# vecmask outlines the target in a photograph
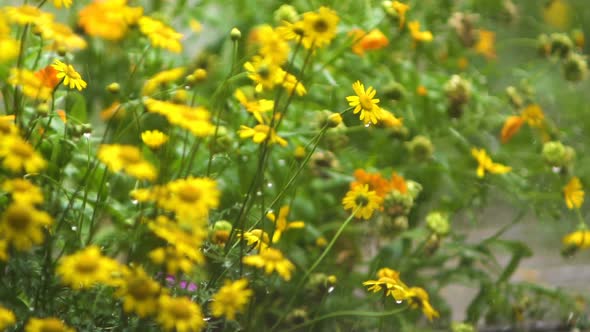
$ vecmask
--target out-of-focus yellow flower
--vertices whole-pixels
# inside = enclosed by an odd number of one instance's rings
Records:
[[[0,331],[3,331],[8,327],[16,323],[16,318],[13,312],[1,306],[0,307]]]
[[[168,141],[168,136],[161,132],[162,131],[154,130],[148,130],[141,133],[141,138],[144,143],[148,146],[153,149],[156,149]]]
[[[53,20],[53,15],[42,11],[37,6],[29,5],[23,5],[19,7],[15,7],[9,6],[5,8],[6,17],[9,22],[15,23],[20,25],[35,24],[41,24]]]
[[[78,14],[79,18],[78,24],[83,28],[86,34],[114,41],[120,40],[126,35],[130,25],[135,24],[143,14],[143,7],[131,7],[127,6],[127,0],[94,0],[94,2],[81,9]]]
[[[46,100],[50,98],[52,94],[52,89],[45,85],[43,81],[30,70],[13,68],[12,67],[8,81],[11,84],[15,86],[20,86],[24,95],[30,98],[38,100]]]
[[[352,47],[352,52],[360,56],[364,55],[365,51],[377,50],[383,48],[389,44],[389,41],[385,35],[378,29],[374,29],[367,33],[360,29],[353,29],[349,34],[353,36],[355,42]]]
[[[31,173],[35,173],[44,169],[47,163],[43,158],[34,148],[31,144],[23,139],[18,135],[11,135],[4,137],[0,140],[0,157],[2,167],[9,170],[14,173],[24,172]]]
[[[148,79],[144,84],[142,90],[142,95],[147,96],[151,95],[162,85],[176,81],[181,78],[184,74],[186,70],[184,67],[179,67],[173,69],[165,70],[157,73]]]
[[[75,253],[61,258],[56,270],[56,274],[61,278],[61,282],[76,290],[86,288],[90,288],[99,283],[106,284],[112,281],[113,272],[121,271],[122,267],[115,260],[102,255],[99,248],[93,245],[81,250]]]
[[[328,45],[336,35],[339,18],[335,11],[327,7],[321,6],[317,12],[305,12],[302,19],[303,37],[302,42],[305,48],[321,48]]]
[[[503,143],[507,143],[520,129],[524,122],[524,121],[523,117],[519,116],[509,116],[505,121],[505,122],[501,131],[501,142]]]
[[[563,237],[562,242],[565,246],[572,246],[581,249],[585,249],[590,248],[590,230],[584,229],[580,229]]]
[[[87,47],[86,41],[81,37],[73,32],[69,26],[56,22],[51,21],[38,25],[37,28],[44,40],[53,41],[53,43],[50,47],[51,49],[56,51],[65,50],[71,52],[84,49]]]
[[[123,300],[123,309],[127,312],[133,312],[141,317],[145,317],[153,313],[157,310],[158,303],[158,299],[161,289],[160,285],[146,274],[142,267],[136,267],[128,271],[125,271],[123,281],[115,293],[115,295]]]
[[[277,249],[268,247],[270,248],[261,249],[259,254],[255,255],[245,256],[242,263],[264,269],[266,274],[270,274],[276,271],[280,277],[287,281],[291,280],[292,273],[295,267],[288,259],[283,256],[282,252]]]
[[[536,104],[530,104],[523,110],[521,114],[522,118],[526,121],[529,126],[539,128],[543,126],[544,120],[544,114],[540,106]]]
[[[268,59],[273,63],[277,65],[283,65],[287,61],[290,50],[290,46],[277,30],[268,25],[263,25],[256,28],[256,38],[259,45],[259,54]]]
[[[189,26],[192,31],[197,34],[199,34],[202,30],[202,25],[199,21],[195,19],[191,19],[189,22]]]
[[[7,36],[0,36],[0,49],[3,52],[0,52],[0,64],[9,61],[18,57],[19,53],[20,42],[14,39]]]
[[[503,174],[511,171],[511,167],[506,166],[498,163],[494,163],[491,158],[484,149],[472,148],[471,153],[473,157],[477,160],[478,164],[477,172],[477,176],[481,178],[484,177],[486,171],[493,174]]]
[[[412,22],[408,22],[408,28],[412,37],[415,43],[416,42],[431,42],[433,39],[433,34],[429,31],[420,31],[420,22],[418,21],[410,21]]]
[[[416,93],[420,96],[426,96],[428,93],[428,91],[426,87],[422,85],[419,85],[416,89]]]
[[[99,116],[103,121],[107,121],[114,117],[119,118],[123,117],[125,113],[124,109],[121,105],[119,101],[114,101],[110,106],[100,112]]]
[[[75,332],[75,329],[72,328],[63,323],[61,320],[55,317],[50,317],[46,318],[31,318],[27,323],[25,327],[25,332],[43,332],[47,331],[58,332]]]
[[[157,172],[155,168],[143,158],[139,149],[135,146],[130,145],[104,144],[99,147],[98,154],[98,159],[106,165],[111,171],[116,172],[122,171],[140,180],[154,180],[157,176]]]
[[[153,46],[166,49],[172,52],[179,53],[182,51],[182,45],[179,41],[182,39],[183,35],[162,22],[151,17],[143,16],[138,20],[140,31],[149,38]]]
[[[477,44],[474,46],[474,50],[478,53],[484,55],[488,59],[492,59],[496,58],[495,43],[495,33],[492,31],[480,29],[479,32],[479,36]]]
[[[211,311],[214,317],[219,317],[223,316],[230,320],[234,320],[237,313],[243,311],[254,291],[247,289],[248,279],[241,279],[233,282],[226,280],[223,285],[216,294],[213,295],[211,306]]]
[[[34,245],[38,245],[42,243],[44,239],[44,228],[52,225],[52,218],[48,213],[39,210],[25,201],[13,201],[0,216],[0,232],[3,238],[2,240],[13,247],[17,250],[22,251],[28,250]]]
[[[73,0],[53,0],[53,3],[56,8],[63,8],[61,7],[69,8],[71,7]]]
[[[571,9],[568,1],[564,0],[551,0],[544,2],[545,6],[543,10],[543,17],[546,23],[556,28],[561,29],[566,29],[568,26],[570,21]]]
[[[394,9],[398,16],[399,25],[400,29],[405,25],[406,17],[406,13],[410,8],[410,6],[401,2],[397,1],[393,1],[392,4],[392,8]]]
[[[59,79],[63,79],[63,83],[71,89],[75,88],[80,91],[85,88],[86,88],[87,84],[82,78],[81,76],[75,69],[72,65],[64,63],[57,59],[56,59],[52,65],[52,66],[57,72],[56,77]]]
[[[290,211],[290,207],[286,205],[284,206],[280,207],[278,217],[273,212],[269,212],[266,217],[271,220],[275,224],[275,228],[272,239],[272,243],[277,243],[281,237],[283,232],[290,229],[299,229],[304,227],[305,223],[302,221],[290,221],[292,222],[287,221],[287,217]]]
[[[574,175],[570,180],[563,188],[564,197],[566,204],[569,209],[578,209],[582,206],[584,199],[585,194],[580,179]]]
[[[188,297],[184,297],[174,298],[167,295],[161,295],[159,302],[159,311],[158,309],[156,320],[161,327],[166,331],[189,332],[198,332],[202,330],[205,325],[200,307],[195,303],[191,301]]]
[[[145,98],[144,103],[149,112],[150,112],[159,114],[167,118],[170,123],[190,131],[195,137],[204,137],[208,136],[214,132],[214,127],[210,121],[210,114],[204,107],[190,107],[186,105],[181,105],[149,98]]]
[[[274,101],[266,99],[253,99],[249,100],[246,95],[241,89],[237,89],[234,93],[234,96],[238,101],[246,110],[252,114],[259,123],[263,123],[265,120],[262,114],[273,110],[274,106]]]

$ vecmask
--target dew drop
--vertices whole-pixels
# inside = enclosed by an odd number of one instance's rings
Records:
[[[396,300],[397,305],[398,304],[402,304],[404,302],[401,300]]]
[[[134,200],[136,199],[132,200],[132,204],[134,205],[137,205],[138,204],[138,200]]]
[[[327,292],[330,293],[334,291],[335,287],[332,286],[328,288]]]
[[[364,126],[367,128],[370,127],[370,123],[366,123]]]
[[[262,192],[261,191],[257,191],[256,194],[258,196],[262,196]]]
[[[561,169],[561,167],[554,166],[553,168],[552,166],[552,171],[557,174],[560,173]]]
[[[272,188],[273,186],[273,184],[269,182],[267,185],[268,188]]]
[[[83,136],[84,138],[89,139],[90,139],[91,135],[91,133],[84,133]]]
[[[76,226],[72,226],[71,229],[73,231],[77,231],[77,227]]]
[[[286,165],[286,161],[284,159],[280,159],[279,161],[278,159],[278,163],[281,167],[282,166]]]

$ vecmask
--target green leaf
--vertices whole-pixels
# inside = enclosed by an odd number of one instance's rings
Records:
[[[76,92],[71,92],[67,95],[66,102],[66,111],[68,118],[72,119],[77,122],[82,123],[87,123],[87,114],[86,101],[83,95]]]

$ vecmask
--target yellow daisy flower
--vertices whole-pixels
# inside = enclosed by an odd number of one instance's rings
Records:
[[[157,176],[157,171],[150,163],[143,159],[140,151],[136,146],[112,144],[113,145],[104,144],[99,147],[98,154],[98,159],[106,165],[111,171],[116,172],[122,171],[140,180],[154,180]]]
[[[237,313],[243,311],[254,291],[246,288],[248,284],[248,279],[241,279],[234,282],[227,280],[217,293],[212,296],[211,310],[212,316],[219,317],[223,316],[227,319],[234,320]]]
[[[53,20],[53,15],[42,11],[36,6],[30,5],[24,5],[17,7],[9,6],[5,8],[6,17],[9,22],[15,23],[21,25],[34,24],[38,24],[49,21]]]
[[[194,263],[182,253],[177,250],[177,247],[172,246],[168,246],[164,248],[160,247],[153,250],[149,252],[148,256],[153,263],[159,265],[165,265],[167,273],[171,275],[175,275],[180,272],[187,273],[187,274],[191,273]]]
[[[182,77],[187,70],[183,67],[162,71],[149,78],[144,84],[142,91],[142,95],[145,96],[151,95],[162,85],[176,81]]]
[[[16,201],[31,205],[39,204],[43,202],[44,198],[41,189],[29,181],[25,179],[20,178],[17,178],[4,181],[0,187],[1,190],[5,192],[10,193],[13,201]]]
[[[411,287],[405,292],[403,300],[407,298],[412,308],[420,308],[429,321],[439,317],[439,313],[432,306],[429,301],[429,296],[427,292],[423,288],[419,287]]]
[[[491,31],[481,29],[479,32],[479,36],[477,44],[474,47],[475,52],[484,55],[488,59],[493,59],[496,57],[495,44],[495,33]]]
[[[86,88],[87,84],[82,78],[80,74],[76,71],[72,65],[64,63],[57,59],[56,59],[52,65],[53,68],[57,70],[57,79],[63,79],[63,83],[71,89],[75,88],[80,91],[85,88]]]
[[[91,36],[100,37],[105,39],[114,41],[119,40],[125,36],[130,26],[136,24],[139,19],[143,14],[143,7],[127,7],[127,0],[94,0],[93,2],[80,10],[78,14],[79,16],[78,25],[82,27],[87,35]]]
[[[64,324],[60,319],[53,317],[48,318],[42,318],[44,319],[36,318],[31,318],[28,322],[25,327],[25,332],[44,332],[48,331],[55,332],[74,332],[76,330]]]
[[[579,178],[574,176],[570,180],[563,188],[564,197],[566,204],[569,209],[574,209],[574,208],[578,209],[582,206],[584,199],[584,191],[581,182]]]
[[[81,250],[71,255],[65,256],[61,258],[56,269],[56,274],[61,278],[61,282],[76,290],[86,288],[90,288],[99,283],[109,284],[113,282],[112,277],[114,273],[122,269],[116,261],[101,254],[100,250],[97,246],[93,245]]]
[[[64,49],[71,52],[87,48],[87,42],[80,36],[74,33],[70,27],[64,24],[55,22],[46,22],[48,23],[38,25],[38,30],[39,30],[43,39],[54,42],[50,49],[60,51],[58,50]]]
[[[392,4],[392,8],[394,9],[398,16],[399,26],[400,30],[404,26],[406,18],[406,13],[410,8],[410,6],[401,2],[397,1],[393,1]]]
[[[298,96],[302,96],[308,93],[305,87],[301,81],[295,76],[287,72],[283,72],[283,78],[280,80],[283,88],[288,91],[290,95],[297,94]]]
[[[0,223],[0,233],[5,241],[19,251],[24,251],[29,249],[34,245],[38,245],[42,243],[44,239],[44,235],[43,228],[50,226],[52,223],[52,219],[50,215],[43,211],[38,210],[33,206],[19,201],[15,201],[10,204],[1,216]]]
[[[46,167],[46,161],[34,149],[32,145],[17,135],[14,135],[3,138],[0,142],[0,159],[2,159],[2,166],[7,169],[15,173],[25,171],[28,173],[35,173],[40,171]]]
[[[265,124],[259,124],[251,128],[245,125],[241,125],[238,131],[239,137],[243,139],[252,137],[253,142],[258,144],[262,143],[268,139],[269,144],[277,143],[284,147],[288,145],[288,142],[284,139],[276,134],[276,131],[272,128]]]
[[[53,0],[53,3],[56,8],[63,8],[61,7],[69,8],[71,7],[73,0]]]
[[[207,235],[205,223],[204,222],[200,225],[180,225],[170,220],[164,216],[158,216],[158,218],[154,221],[149,222],[148,227],[156,236],[168,242],[168,244],[176,249],[176,252],[186,257],[194,264],[201,264],[204,262],[204,258],[199,249]]]
[[[478,161],[477,176],[480,178],[484,177],[486,171],[493,174],[502,174],[507,173],[511,171],[511,167],[506,166],[498,163],[494,163],[491,158],[484,149],[472,148],[471,152],[472,156]]]
[[[267,218],[271,220],[275,225],[275,227],[272,239],[272,243],[277,243],[280,239],[283,232],[289,229],[299,229],[304,228],[305,224],[303,221],[296,221],[288,222],[287,217],[290,211],[290,207],[286,205],[280,208],[278,217],[272,212],[267,213]]]
[[[295,267],[289,260],[285,258],[280,250],[270,247],[265,249],[261,249],[259,254],[243,257],[243,263],[247,265],[254,266],[258,268],[264,269],[266,274],[272,274],[275,270],[279,275],[280,277],[287,281],[291,280],[292,273]]]
[[[165,134],[157,130],[149,130],[141,133],[141,138],[144,144],[148,146],[153,149],[157,149],[158,148],[168,141],[169,137]]]
[[[377,273],[378,280],[370,280],[363,282],[363,285],[368,287],[367,291],[371,291],[375,293],[385,289],[385,296],[392,296],[397,302],[402,300],[395,297],[398,295],[400,290],[404,290],[408,288],[406,284],[401,281],[398,271],[392,269],[386,268],[381,268]]]
[[[161,289],[160,285],[146,274],[142,267],[137,267],[125,273],[122,284],[117,290],[115,294],[117,297],[123,299],[123,309],[127,312],[132,312],[141,317],[145,317],[154,313],[157,309],[159,296]]]
[[[0,49],[3,50],[0,54],[0,64],[4,63],[17,58],[19,54],[20,42],[16,40],[9,37],[0,36]]]
[[[433,36],[431,32],[429,31],[420,31],[420,22],[416,21],[412,21],[408,23],[408,28],[412,37],[415,43],[416,42],[430,42],[433,40]]]
[[[258,229],[254,229],[249,231],[245,232],[239,236],[246,240],[247,245],[252,246],[258,250],[262,250],[267,248],[270,242],[269,236],[264,230]]]
[[[220,191],[215,180],[204,177],[200,178],[194,177],[187,177],[189,178],[175,180],[165,185],[164,195],[156,198],[159,206],[169,211],[174,211],[182,224],[183,219],[192,220],[196,220],[205,219],[208,215],[210,210],[216,208],[219,204]]]
[[[182,39],[183,35],[162,22],[150,17],[144,16],[139,19],[138,23],[140,31],[149,38],[153,46],[166,49],[172,52],[179,53],[182,51],[182,45],[179,41]]]
[[[277,30],[268,25],[262,25],[256,29],[256,34],[260,47],[259,52],[264,58],[268,59],[273,63],[277,65],[283,65],[287,61],[290,50],[290,46]]]
[[[0,307],[0,331],[3,331],[10,326],[16,323],[16,318],[13,312],[1,306]]]
[[[195,137],[206,137],[210,135],[214,132],[215,128],[210,121],[210,114],[204,107],[190,107],[186,105],[181,105],[149,98],[145,98],[144,103],[149,112],[150,112],[159,114],[167,118],[170,123],[190,131]]]
[[[544,114],[540,106],[536,104],[530,104],[522,111],[521,116],[527,123],[529,126],[539,128],[543,126],[544,120]]]
[[[327,7],[321,6],[317,12],[307,12],[303,14],[302,23],[303,21],[302,27],[304,32],[302,42],[305,48],[321,48],[331,43],[332,39],[336,36],[337,26],[339,18],[335,11]]]
[[[360,81],[356,81],[352,86],[356,96],[351,96],[345,97],[349,103],[349,106],[354,107],[353,113],[356,114],[360,112],[360,119],[366,124],[377,124],[382,117],[382,111],[378,104],[380,100],[375,98],[376,91],[373,87],[369,87],[366,91],[364,85]]]
[[[16,86],[20,86],[24,95],[33,99],[40,100],[46,100],[50,98],[52,94],[52,89],[45,85],[41,78],[37,76],[34,72],[24,69],[20,69],[12,68],[10,71],[10,75],[8,81],[11,85]]]
[[[362,218],[366,220],[370,218],[375,210],[380,208],[383,201],[383,198],[378,195],[375,191],[369,191],[369,186],[366,184],[360,184],[352,187],[347,193],[343,199],[342,202],[344,209],[354,211],[356,218]]]
[[[562,242],[565,246],[569,247],[573,247],[581,249],[586,249],[590,248],[590,230],[584,229],[580,229],[563,237]]]
[[[249,100],[245,94],[241,89],[237,89],[234,93],[234,96],[243,107],[254,116],[256,120],[260,123],[264,123],[263,113],[269,112],[274,109],[274,101],[266,99],[255,99]]]
[[[164,295],[160,297],[159,303],[160,307],[157,314],[156,320],[165,331],[188,332],[197,332],[202,330],[205,325],[200,307],[189,299],[190,298],[184,297],[174,298],[167,295]]]
[[[244,69],[246,69],[248,76],[255,84],[255,90],[259,93],[265,90],[270,90],[276,86],[274,85],[280,84],[284,75],[284,71],[276,64],[269,59],[258,56],[254,56],[252,59],[244,64]]]

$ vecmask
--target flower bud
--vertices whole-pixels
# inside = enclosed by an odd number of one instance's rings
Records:
[[[298,308],[294,309],[287,315],[286,320],[289,323],[293,325],[297,325],[301,324],[305,322],[309,319],[307,310],[303,308]]]
[[[430,230],[434,233],[442,237],[448,234],[450,230],[449,220],[447,216],[439,212],[432,212],[427,215],[426,220],[427,225]]]
[[[565,146],[561,142],[557,141],[552,141],[545,143],[542,150],[542,154],[545,161],[551,166],[559,167],[564,166],[569,162],[568,157],[569,157]]]
[[[551,40],[548,35],[544,34],[542,34],[537,37],[537,50],[539,55],[543,57],[548,57],[551,52]]]
[[[566,80],[574,82],[577,82],[585,79],[588,73],[587,61],[585,57],[579,54],[571,53],[563,63],[563,69],[564,75]]]
[[[292,5],[283,4],[275,11],[273,16],[276,23],[280,23],[284,21],[288,22],[293,23],[299,20],[299,15],[295,7],[291,6]]]
[[[464,79],[458,75],[454,75],[444,84],[444,89],[450,104],[449,109],[449,115],[452,117],[460,117],[463,112],[462,106],[469,101],[471,93],[471,86],[470,82]]]
[[[467,323],[463,323],[453,322],[451,325],[451,331],[454,332],[476,332],[475,327],[474,329],[473,325]]]
[[[47,115],[49,112],[49,105],[46,103],[41,103],[36,107],[36,111],[38,115],[43,117]]]
[[[430,139],[426,137],[421,135],[417,135],[410,141],[406,143],[406,146],[413,158],[419,161],[425,161],[431,158],[434,151],[434,147]]]
[[[383,203],[384,209],[385,214],[389,216],[394,218],[400,216],[404,216],[408,215],[414,203],[414,200],[411,195],[407,193],[403,194],[396,190],[393,190],[386,195]]]
[[[436,234],[431,234],[428,238],[424,247],[425,255],[429,256],[433,254],[437,251],[440,246],[441,238]]]
[[[585,37],[583,31],[579,29],[576,29],[571,32],[572,38],[575,44],[579,49],[583,49],[584,47],[585,41]]]
[[[414,200],[417,199],[423,188],[421,184],[415,181],[411,180],[406,180],[406,184],[408,192],[408,193]]]
[[[111,83],[112,84],[107,85],[106,90],[110,93],[114,94],[118,94],[120,91],[120,87],[119,83],[115,82]]]
[[[230,33],[230,36],[233,41],[239,41],[237,40],[241,39],[242,35],[240,30],[234,27],[234,29],[233,27]]]
[[[182,89],[179,89],[175,91],[172,97],[172,102],[178,104],[184,104],[187,102],[188,98],[188,94],[186,90]]]
[[[300,161],[304,159],[306,155],[306,151],[304,147],[299,145],[298,145],[293,152],[295,159],[300,160]]]
[[[211,242],[221,246],[224,246],[227,241],[232,230],[232,225],[229,221],[223,220],[218,220],[209,230],[209,235]]]
[[[402,232],[408,229],[409,227],[409,222],[407,216],[398,216],[392,219],[392,226],[395,231]]]
[[[327,124],[329,128],[334,128],[342,124],[342,116],[338,113],[332,113],[328,116],[327,120]]]
[[[567,34],[563,33],[554,33],[550,35],[551,47],[551,55],[557,55],[562,58],[567,57],[574,47],[571,38]]]

